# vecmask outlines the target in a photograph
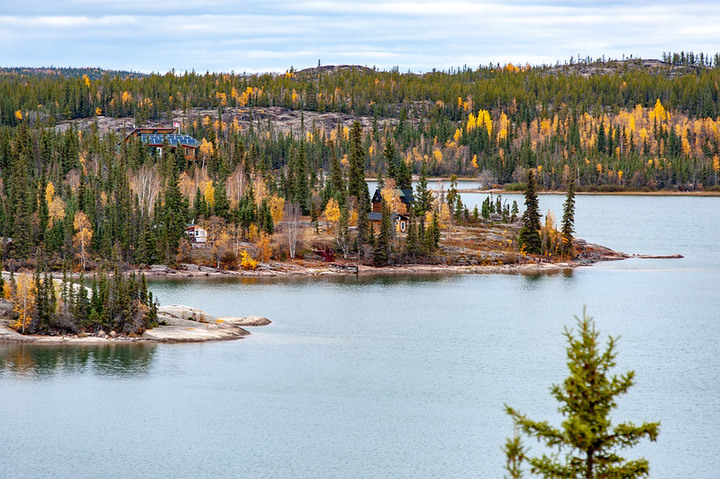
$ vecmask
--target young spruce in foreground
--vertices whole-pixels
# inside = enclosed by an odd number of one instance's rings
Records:
[[[615,364],[615,338],[609,337],[607,346],[603,351],[598,341],[599,333],[595,328],[594,320],[583,312],[582,318],[576,317],[578,327],[577,336],[566,328],[564,334],[568,341],[567,354],[570,374],[561,385],[553,385],[550,392],[561,404],[559,410],[565,418],[560,429],[554,428],[545,421],[533,421],[505,404],[506,412],[513,417],[517,428],[529,437],[534,437],[549,448],[557,448],[557,454],[530,457],[517,434],[506,442],[505,451],[508,460],[506,470],[512,478],[522,477],[522,462],[529,463],[531,472],[547,478],[626,478],[645,477],[649,475],[649,462],[643,458],[628,461],[616,454],[615,450],[633,447],[646,435],[652,442],[656,440],[659,433],[660,422],[644,423],[639,426],[629,423],[611,424],[610,412],[617,406],[616,397],[627,392],[634,382],[634,370],[618,376],[609,374]]]

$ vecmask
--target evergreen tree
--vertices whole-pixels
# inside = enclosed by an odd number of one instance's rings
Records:
[[[382,205],[381,221],[379,234],[377,238],[373,256],[375,266],[384,266],[388,265],[390,258],[391,223],[391,213],[389,205],[383,200]]]
[[[606,153],[607,146],[606,141],[606,137],[604,123],[604,119],[601,119],[600,126],[599,124],[597,135],[597,146],[598,152],[602,154]]]
[[[609,374],[615,366],[615,338],[609,337],[607,346],[603,351],[598,341],[599,333],[595,328],[594,320],[583,312],[583,318],[576,317],[578,329],[577,334],[566,328],[564,334],[568,342],[567,352],[569,375],[561,385],[552,385],[551,394],[561,404],[559,410],[565,418],[560,429],[551,426],[545,421],[533,421],[506,405],[505,410],[514,420],[517,426],[529,437],[534,437],[556,452],[536,457],[523,458],[529,463],[532,473],[554,478],[628,478],[645,477],[649,475],[649,462],[644,458],[627,461],[618,455],[616,450],[633,447],[645,437],[655,442],[659,433],[660,422],[646,423],[637,426],[632,423],[611,424],[610,412],[617,407],[617,397],[626,393],[634,383],[634,370],[618,376]],[[564,462],[560,453],[566,450]]]
[[[365,180],[365,153],[362,144],[362,125],[356,120],[352,126],[350,132],[349,176],[348,181],[348,195],[357,197],[358,205],[365,202],[361,198],[366,198],[368,207],[370,202],[368,186]]]
[[[332,192],[336,197],[338,201],[345,196],[345,186],[343,178],[342,171],[339,160],[334,153],[331,158],[331,168],[330,187]]]
[[[225,181],[220,181],[216,182],[215,188],[215,192],[214,196],[215,202],[213,207],[215,215],[222,218],[227,219],[229,216],[230,204],[228,199],[226,193]]]
[[[574,218],[575,213],[574,184],[574,180],[571,175],[568,182],[566,199],[563,206],[563,215],[561,229],[562,240],[561,253],[564,256],[571,256],[573,251]]]
[[[195,198],[193,204],[193,217],[195,222],[199,222],[201,218],[205,216],[206,208],[205,201],[203,196],[199,188],[197,188]]]
[[[527,188],[525,194],[525,203],[526,209],[523,218],[523,225],[519,233],[518,242],[520,247],[526,252],[532,254],[540,254],[541,250],[540,225],[540,221],[539,206],[533,169],[529,169],[527,179]]]
[[[165,259],[166,262],[173,263],[175,255],[181,239],[183,237],[188,215],[188,208],[187,201],[181,193],[178,184],[178,178],[176,169],[172,169],[171,173],[167,180],[167,184],[164,193],[164,201],[162,207],[162,223],[164,226],[167,244],[169,253]],[[224,196],[224,187],[221,192]]]
[[[418,234],[418,228],[415,223],[415,216],[411,211],[408,227],[408,231],[406,239],[406,254],[414,260],[415,260],[420,252],[420,248]]]
[[[304,143],[301,143],[299,151],[293,165],[291,188],[292,188],[292,202],[298,204],[301,208],[303,216],[310,213],[310,188],[308,180],[308,167],[307,156]]]
[[[516,200],[513,200],[511,211],[511,215],[510,220],[511,222],[515,222],[517,219],[519,212],[519,208]]]
[[[368,197],[364,195],[361,195],[358,201],[357,209],[358,217],[357,235],[356,240],[359,257],[362,258],[364,253],[364,245],[368,243],[372,244],[369,237],[372,235],[372,230],[370,227],[368,217],[368,212],[370,208],[370,202]]]
[[[415,214],[419,217],[423,217],[428,210],[429,212],[432,207],[433,197],[432,191],[428,188],[427,179],[427,166],[426,162],[423,162],[416,190],[414,197],[415,201]]]

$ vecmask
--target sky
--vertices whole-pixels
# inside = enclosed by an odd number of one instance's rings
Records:
[[[271,0],[251,2],[240,0],[189,0],[24,0],[0,0],[0,66],[96,67],[140,72],[197,71],[248,73],[279,72],[322,65],[349,64],[416,72],[511,62],[532,65],[562,63],[574,58],[624,57],[661,58],[663,51],[690,51],[714,54],[720,49],[720,4],[717,0],[653,1],[544,0],[477,1],[457,0],[335,1]]]

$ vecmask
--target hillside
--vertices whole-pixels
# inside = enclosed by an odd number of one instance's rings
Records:
[[[90,80],[98,80],[107,75],[111,77],[118,77],[122,79],[135,78],[143,78],[145,74],[120,70],[111,70],[92,67],[83,68],[65,67],[0,67],[0,75],[16,75],[22,77],[51,77],[74,78],[81,78],[86,75]]]

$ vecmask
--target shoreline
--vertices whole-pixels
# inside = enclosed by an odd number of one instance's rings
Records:
[[[677,254],[659,256],[621,253],[602,246],[576,240],[580,253],[578,257],[570,261],[554,262],[547,258],[536,256],[524,257],[516,263],[494,264],[405,264],[381,267],[368,266],[347,261],[335,263],[299,260],[292,262],[275,262],[261,265],[258,270],[222,270],[205,266],[181,265],[177,269],[162,265],[154,265],[149,268],[130,269],[130,273],[143,274],[150,279],[180,279],[277,277],[298,278],[354,275],[360,277],[409,275],[502,274],[515,274],[528,275],[555,274],[608,261],[616,261],[633,258],[644,259],[674,259],[683,257]],[[147,330],[140,336],[134,337],[119,335],[113,332],[107,334],[102,330],[92,334],[50,336],[46,335],[23,335],[9,327],[10,319],[0,317],[0,344],[17,343],[23,344],[74,345],[142,344],[204,342],[240,339],[251,334],[245,327],[262,327],[272,323],[269,319],[255,316],[233,317],[215,317],[202,310],[190,306],[178,305],[158,306],[158,326]]]
[[[577,258],[569,261],[556,261],[540,256],[530,256],[519,258],[517,262],[507,263],[500,262],[492,264],[455,264],[409,263],[378,267],[360,264],[347,260],[341,260],[330,263],[315,260],[311,261],[301,260],[264,263],[256,270],[223,270],[206,266],[184,265],[174,268],[163,265],[154,265],[147,269],[134,269],[129,271],[138,274],[142,273],[148,278],[157,279],[219,277],[302,277],[327,276],[345,276],[349,275],[366,276],[430,274],[542,274],[568,270],[592,265],[601,262],[622,260],[631,258],[658,259],[662,257],[646,255],[632,255],[620,252],[579,239],[576,243],[580,253]],[[677,258],[683,256],[677,255],[668,255],[661,258]]]
[[[636,191],[631,190],[627,191],[609,191],[605,192],[597,191],[575,191],[575,196],[638,196],[675,197],[679,196],[694,197],[720,197],[720,191],[673,191],[669,190],[649,191]],[[472,188],[466,189],[458,188],[458,193],[462,193],[493,194],[498,195],[513,194],[524,195],[523,191],[508,190],[502,189],[488,189]],[[539,190],[537,195],[566,195],[566,191],[562,190]]]
[[[596,191],[589,191],[577,190],[576,186],[575,195],[607,196],[688,196],[711,197],[720,197],[720,190],[696,190],[690,191],[668,190],[667,189],[646,191],[640,190]],[[523,195],[525,190],[507,190],[503,188],[463,188],[458,185],[458,193],[517,194]],[[428,183],[443,183],[449,186],[450,182],[450,178],[432,177],[427,177]],[[538,189],[538,194],[566,195],[566,190],[546,190]],[[478,179],[474,177],[458,177],[456,181],[475,182],[479,183]],[[376,178],[365,178],[366,182],[377,182]],[[418,180],[418,176],[415,175],[411,178],[413,182]]]

